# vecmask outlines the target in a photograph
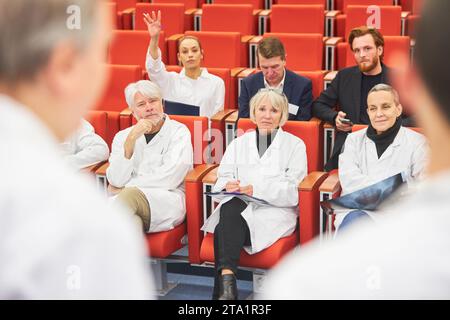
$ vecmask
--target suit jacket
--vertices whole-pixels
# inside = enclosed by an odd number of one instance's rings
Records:
[[[362,80],[362,73],[357,66],[341,69],[335,78],[327,89],[321,93],[314,103],[312,109],[312,115],[335,126],[335,118],[339,112],[334,109],[337,105],[339,109],[347,114],[346,118],[350,119],[355,124],[359,123],[360,115],[361,86]],[[336,130],[334,146],[331,156],[327,164],[325,165],[325,169],[329,171],[338,167],[338,158],[346,139],[348,133]],[[391,69],[382,64],[382,70],[381,83],[390,84],[389,76]]]
[[[289,120],[300,120],[307,121],[311,119],[311,108],[313,100],[312,93],[312,83],[310,79],[297,75],[297,74],[286,69],[286,73],[283,92],[288,99],[289,103],[299,107],[296,114],[289,113]],[[258,91],[260,89],[265,87],[263,73],[259,72],[243,79],[241,86],[241,90],[238,101],[239,103],[239,118],[249,118],[249,106],[250,100]]]

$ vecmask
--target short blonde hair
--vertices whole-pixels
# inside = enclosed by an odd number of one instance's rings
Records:
[[[261,89],[251,98],[250,103],[250,119],[256,124],[255,114],[256,108],[261,104],[264,99],[268,98],[272,105],[275,109],[281,111],[281,117],[279,125],[281,128],[285,124],[288,119],[289,114],[288,111],[288,99],[284,94],[273,89],[269,89],[265,88],[266,89]]]

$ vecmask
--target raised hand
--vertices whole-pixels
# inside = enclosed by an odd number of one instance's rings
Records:
[[[161,31],[161,13],[158,9],[157,15],[154,10],[153,12],[152,10],[151,15],[147,13],[143,13],[144,19],[144,21],[147,26],[148,31],[151,38],[158,37]]]

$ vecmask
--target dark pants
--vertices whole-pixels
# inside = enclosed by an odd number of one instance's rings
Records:
[[[231,269],[235,275],[236,274],[239,261],[240,253],[243,247],[251,245],[250,232],[247,224],[241,213],[246,209],[247,205],[245,202],[237,198],[234,198],[222,205],[220,209],[220,220],[214,231],[214,246],[215,268],[215,277],[213,298],[217,297],[219,293],[219,285],[221,270],[224,269]]]

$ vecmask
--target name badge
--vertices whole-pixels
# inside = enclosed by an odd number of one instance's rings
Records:
[[[299,106],[289,103],[288,108],[290,114],[297,115],[299,107]]]

